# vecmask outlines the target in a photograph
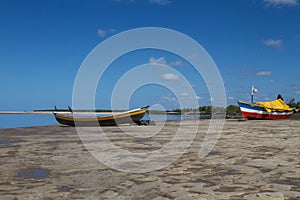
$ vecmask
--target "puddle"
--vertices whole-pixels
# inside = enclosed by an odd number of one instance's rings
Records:
[[[24,142],[24,140],[16,139],[0,139],[0,146],[3,148],[14,148],[18,145],[15,144],[19,143]]]
[[[69,192],[70,190],[71,189],[66,186],[63,186],[59,188],[59,191],[64,192]]]
[[[238,187],[232,187],[228,186],[224,186],[216,189],[214,189],[214,191],[223,192],[229,192],[227,193],[233,192],[240,191],[244,188]]]
[[[200,183],[204,184],[209,187],[216,185],[212,182],[204,179],[196,179],[191,181],[193,183]]]
[[[179,179],[178,181],[172,180],[168,180],[170,181],[166,181],[166,183],[174,185],[180,183]]]
[[[216,172],[216,175],[219,176],[223,177],[224,176],[237,174],[240,173],[232,169],[227,169],[229,170],[221,170]]]
[[[17,177],[20,178],[37,178],[35,179],[41,178],[45,178],[49,176],[49,171],[41,168],[33,168],[31,169],[23,170],[18,173]]]
[[[220,152],[216,151],[213,151],[209,152],[210,153],[206,156],[220,155]]]
[[[24,142],[24,140],[16,139],[17,140],[9,139],[1,139],[0,141],[0,145],[8,145],[13,143],[17,143]]]

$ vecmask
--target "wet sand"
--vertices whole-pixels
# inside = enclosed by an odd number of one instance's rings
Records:
[[[207,130],[209,120],[201,120],[198,132],[192,144],[183,155],[174,162],[166,167],[156,171],[144,173],[133,173],[118,171],[102,164],[89,153],[80,140],[75,128],[71,127],[54,126],[8,129],[0,129],[0,194],[1,200],[8,199],[154,199],[158,200],[169,199],[300,199],[300,120],[264,121],[250,121],[226,120],[221,137],[207,157],[199,158],[198,153]],[[140,152],[151,151],[167,144],[173,138],[178,126],[178,122],[167,122],[159,135],[140,139],[125,134],[117,127],[108,127],[102,128],[115,145],[133,152]],[[134,133],[151,131],[154,127],[124,126],[127,131]],[[186,121],[184,125],[189,127],[195,126],[193,121]],[[191,129],[187,128],[187,132]]]

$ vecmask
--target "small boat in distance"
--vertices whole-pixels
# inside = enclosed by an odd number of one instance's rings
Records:
[[[120,124],[134,123],[139,125],[141,124],[141,120],[144,116],[149,106],[144,107],[127,111],[116,114],[112,114],[103,116],[91,115],[91,114],[86,116],[77,114],[74,112],[69,108],[71,113],[67,114],[63,114],[58,112],[53,112],[54,115],[56,119],[60,124],[72,126],[114,126]],[[96,113],[91,113],[94,114],[98,114]]]
[[[290,108],[287,104],[286,105],[282,99],[281,95],[278,95],[278,97],[276,100],[267,102],[260,102],[250,103],[239,101],[238,102],[242,115],[243,118],[250,119],[262,119],[273,120],[288,119],[293,114],[294,110],[294,109]]]

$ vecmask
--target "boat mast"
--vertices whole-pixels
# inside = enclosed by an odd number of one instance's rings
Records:
[[[253,97],[254,93],[253,92],[254,86],[252,84],[251,95],[251,103],[253,103]]]
[[[251,92],[251,103],[254,103],[253,96],[254,98],[254,93],[257,93],[257,89],[253,86],[255,85],[252,85]]]

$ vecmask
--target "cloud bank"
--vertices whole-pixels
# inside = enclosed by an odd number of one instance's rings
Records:
[[[263,1],[266,5],[271,6],[269,5],[277,7],[280,6],[295,6],[299,5],[299,4],[298,0],[265,0]]]

